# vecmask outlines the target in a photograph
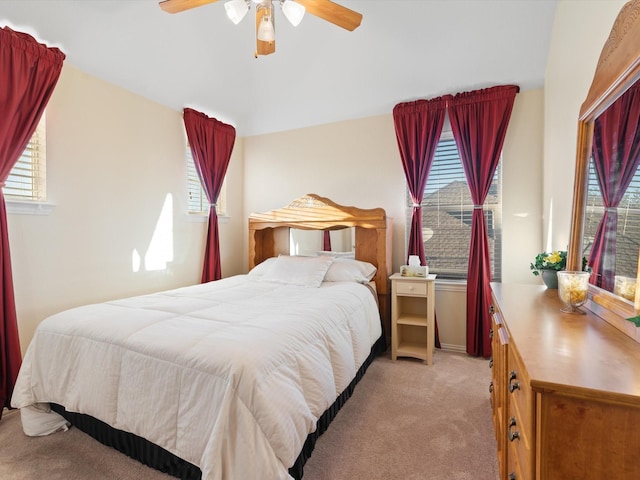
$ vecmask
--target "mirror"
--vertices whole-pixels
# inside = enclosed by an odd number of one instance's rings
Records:
[[[592,148],[596,119],[600,118],[617,100],[637,82],[640,77],[640,0],[631,0],[623,7],[614,24],[610,35],[603,48],[587,98],[581,108],[578,124],[578,139],[570,239],[567,261],[567,270],[581,270],[584,243],[586,230],[585,223],[587,212],[587,200],[589,196],[589,161],[592,155]],[[610,286],[603,288],[590,284],[589,295],[590,303],[589,308],[607,320],[611,317],[629,318],[636,315],[633,304],[628,300],[613,293],[614,288]],[[635,254],[637,268],[638,250]]]
[[[634,302],[640,240],[640,82],[636,82],[600,115],[595,118],[592,149],[589,161],[588,185],[582,250],[592,269],[591,283],[629,301]]]
[[[290,229],[290,255],[314,256],[321,251],[329,250],[341,256],[354,256],[355,252],[355,229],[352,227],[326,231],[329,235],[329,248],[325,248],[325,231],[317,230]]]

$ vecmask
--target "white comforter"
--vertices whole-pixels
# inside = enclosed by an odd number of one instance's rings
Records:
[[[375,299],[368,287],[355,283],[323,283],[320,288],[308,288],[253,281],[242,275],[206,284],[78,308],[52,316],[41,323],[25,355],[11,404],[19,409],[39,402],[54,402],[65,406],[67,410],[91,415],[115,427],[143,437],[201,468],[204,479],[289,479],[288,471],[320,416],[352,380],[382,331]]]

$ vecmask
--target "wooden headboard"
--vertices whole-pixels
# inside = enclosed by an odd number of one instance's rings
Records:
[[[361,209],[356,207],[339,205],[328,199],[314,194],[307,194],[282,208],[263,213],[254,213],[249,216],[249,265],[250,269],[268,258],[290,253],[290,229],[317,230],[336,230],[353,227],[355,231],[355,259],[370,262],[378,268],[374,279],[376,286],[381,317],[386,335],[389,331],[389,285],[388,278],[391,273],[391,222],[383,208]]]

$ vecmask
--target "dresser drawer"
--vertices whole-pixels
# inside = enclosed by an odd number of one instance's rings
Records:
[[[515,348],[508,348],[508,380],[507,384],[508,394],[508,412],[507,435],[510,446],[509,454],[515,459],[521,478],[533,478],[534,466],[535,433],[533,424],[534,408],[534,398],[527,373]]]
[[[516,450],[513,446],[509,445],[509,453],[507,456],[507,468],[506,472],[507,476],[507,480],[528,480],[533,478],[529,476],[525,476],[522,472],[522,469],[518,460],[518,454]]]
[[[427,297],[427,285],[424,281],[419,282],[407,281],[396,281],[396,294],[403,296],[416,296]]]
[[[533,479],[534,455],[533,445],[528,444],[526,435],[517,415],[511,415],[508,420],[507,429],[509,448],[508,458],[517,466],[518,473],[517,478],[524,479]]]
[[[517,415],[519,418],[522,432],[526,435],[526,440],[528,444],[533,444],[533,416],[534,410],[533,399],[533,393],[531,389],[527,371],[523,366],[516,349],[512,347],[508,349],[508,381],[507,385],[510,408],[510,415]]]

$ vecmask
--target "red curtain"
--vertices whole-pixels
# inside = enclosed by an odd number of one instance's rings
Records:
[[[236,132],[234,127],[209,117],[202,113],[186,107],[183,114],[184,122],[195,166],[210,205],[209,212],[207,240],[206,244],[202,279],[202,283],[220,279],[221,275],[218,222],[216,204],[223,182],[230,159],[236,136]]]
[[[393,116],[397,141],[405,174],[413,205],[407,255],[415,255],[419,256],[422,265],[426,265],[422,229],[422,199],[435,152],[439,141],[445,117],[448,97],[439,97],[435,99],[401,103],[395,106],[393,110]]]
[[[612,292],[614,287],[616,248],[616,235],[618,223],[618,214],[617,209],[640,163],[640,86],[634,86],[623,95],[595,120],[592,154],[597,178],[602,195],[605,211],[596,232],[588,264],[592,267],[591,283]]]
[[[393,114],[396,136],[405,175],[412,201],[412,217],[407,252],[407,264],[409,255],[419,255],[421,265],[426,265],[422,227],[422,209],[421,205],[428,176],[442,131],[449,95],[428,100],[420,100],[397,104],[393,110]],[[440,344],[436,318],[435,325],[435,346],[439,348]]]
[[[460,155],[474,205],[473,212],[467,284],[467,354],[486,357],[491,356],[491,345],[489,337],[490,323],[489,308],[491,304],[490,283],[492,279],[488,239],[483,208],[500,156],[515,97],[519,90],[518,86],[508,85],[457,94],[451,99],[449,114],[452,130]]]
[[[324,231],[323,232],[323,250],[326,251],[331,251],[332,249],[331,244],[330,231],[326,230]]]
[[[13,167],[22,154],[35,130],[58,80],[65,56],[59,49],[45,47],[29,35],[14,31],[8,27],[0,28],[0,185],[4,185]],[[18,332],[12,275],[5,201],[4,194],[0,197],[0,418],[3,406],[9,407],[11,397],[21,362],[21,355]]]

